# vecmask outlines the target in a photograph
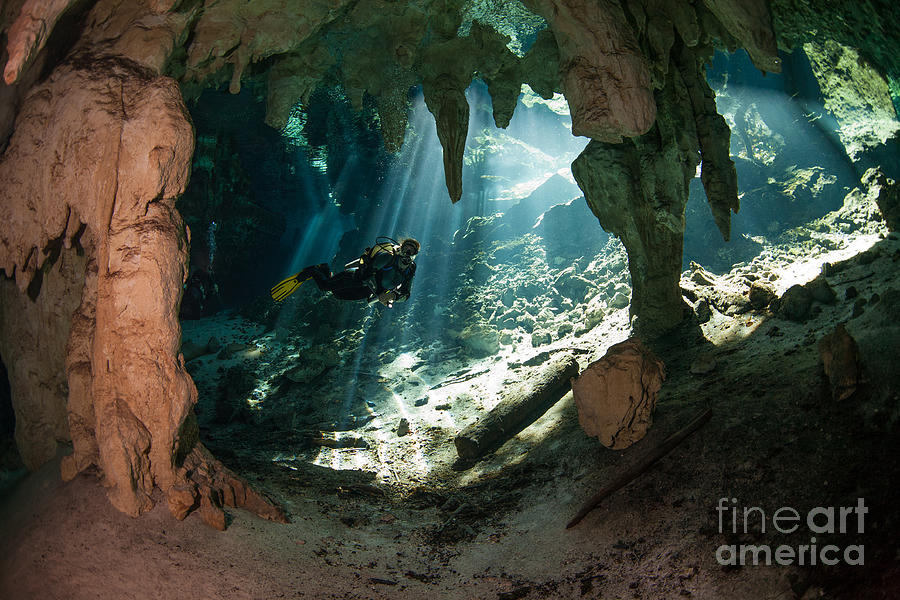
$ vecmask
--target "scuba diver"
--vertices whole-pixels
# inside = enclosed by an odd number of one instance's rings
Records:
[[[420,243],[412,238],[405,238],[401,242],[385,237],[378,237],[373,247],[367,248],[359,258],[345,265],[345,270],[333,275],[327,263],[309,266],[272,287],[271,296],[277,302],[283,301],[303,283],[312,277],[321,290],[331,292],[336,298],[344,300],[366,300],[371,303],[376,299],[390,309],[396,301],[404,301],[409,298],[416,265],[413,259],[420,249]]]

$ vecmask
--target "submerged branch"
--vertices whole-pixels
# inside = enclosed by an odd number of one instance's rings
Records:
[[[617,490],[623,487],[642,474],[708,421],[712,415],[711,409],[707,409],[684,427],[669,437],[646,456],[638,463],[622,474],[611,483],[593,496],[583,506],[572,520],[566,525],[567,529],[576,525],[590,512],[599,506],[600,502]]]

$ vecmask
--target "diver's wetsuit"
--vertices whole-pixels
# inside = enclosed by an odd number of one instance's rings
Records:
[[[361,263],[361,267],[345,270],[333,275],[327,263],[306,268],[307,274],[312,276],[319,288],[324,291],[330,291],[336,298],[346,300],[358,300],[367,299],[389,290],[397,291],[397,300],[407,300],[410,294],[412,280],[415,274],[416,266],[415,262],[411,262],[405,268],[401,266],[398,255],[394,252],[377,252],[367,260]]]
[[[370,287],[363,281],[359,270],[345,270],[333,275],[327,264],[321,264],[310,268],[312,276],[319,288],[324,291],[330,291],[336,298],[344,300],[358,300],[367,299],[372,293]]]

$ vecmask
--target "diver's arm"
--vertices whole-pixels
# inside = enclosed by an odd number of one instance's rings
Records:
[[[412,262],[409,274],[397,289],[398,296],[396,301],[404,302],[409,299],[411,292],[411,287],[413,279],[415,275],[416,265]]]
[[[377,299],[384,305],[389,308],[392,308],[394,302],[398,300],[397,293],[392,290],[388,290],[378,294]]]

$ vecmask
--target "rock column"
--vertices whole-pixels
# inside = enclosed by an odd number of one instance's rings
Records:
[[[679,281],[682,268],[684,212],[689,193],[689,185],[702,159],[702,181],[716,222],[725,239],[729,236],[731,211],[738,211],[736,173],[728,152],[730,132],[724,120],[716,111],[713,93],[706,82],[703,69],[704,51],[692,49],[677,43],[671,52],[671,59],[660,88],[654,95],[659,110],[653,127],[645,134],[614,144],[592,141],[572,165],[573,173],[591,208],[603,228],[617,235],[626,247],[633,288],[631,314],[638,318],[636,326],[642,334],[652,337],[678,325],[685,316],[687,306],[682,298]]]

